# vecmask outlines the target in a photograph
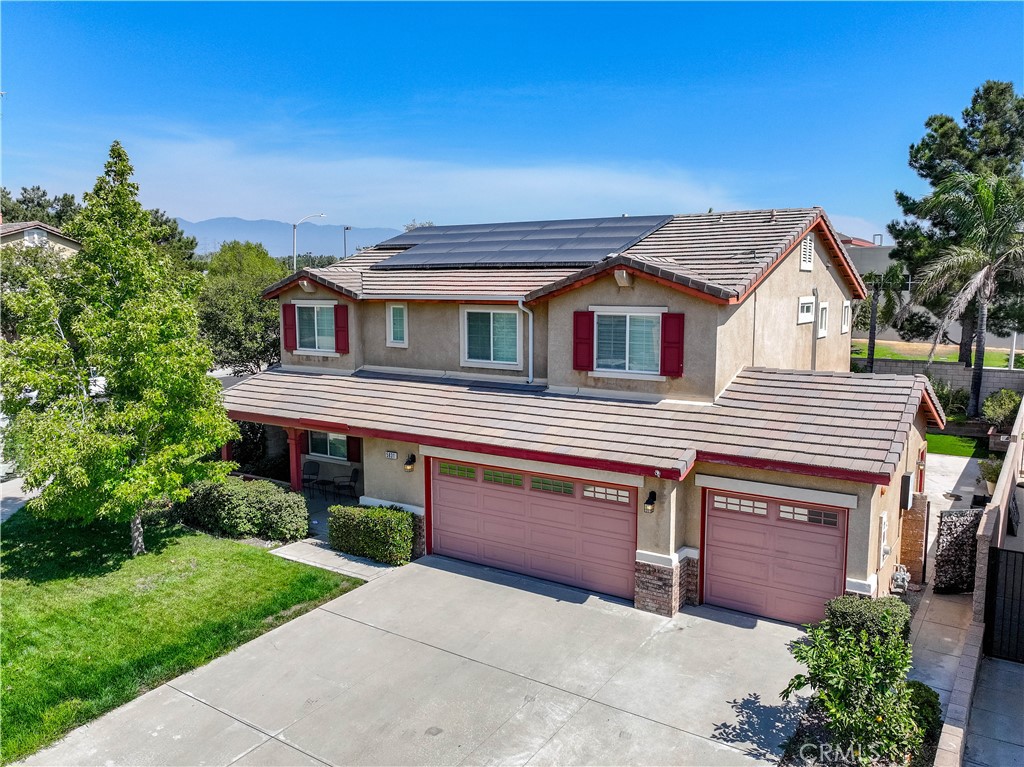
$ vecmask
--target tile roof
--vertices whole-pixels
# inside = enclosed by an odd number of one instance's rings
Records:
[[[32,229],[41,229],[51,234],[63,237],[74,242],[76,242],[66,235],[58,228],[48,224],[38,221],[25,221],[23,222],[5,222],[0,225],[0,235],[4,236]]]
[[[622,252],[587,268],[569,267],[544,268],[539,266],[488,268],[377,269],[373,267],[404,251],[408,243],[396,246],[389,241],[331,266],[318,269],[304,269],[269,288],[265,294],[270,298],[288,284],[303,277],[336,289],[354,299],[461,297],[522,297],[533,301],[620,265],[689,288],[721,301],[739,300],[819,219],[832,238],[842,270],[853,285],[863,290],[863,284],[821,208],[776,209],[673,216],[668,222]],[[414,236],[415,230],[402,237]]]
[[[357,435],[410,436],[424,444],[456,446],[485,453],[521,451],[536,459],[565,464],[590,462],[644,475],[659,470],[666,478],[685,476],[695,459],[779,469],[886,484],[894,472],[920,406],[929,390],[925,377],[789,371],[749,368],[740,373],[715,404],[706,405],[665,400],[655,403],[557,394],[537,387],[364,373],[348,376],[277,370],[265,371],[225,391],[225,402],[233,418],[313,426],[329,424]]]

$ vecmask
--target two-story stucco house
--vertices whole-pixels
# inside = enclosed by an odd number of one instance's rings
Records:
[[[864,287],[821,208],[658,216],[417,228],[327,268],[300,271],[266,290],[282,307],[283,363],[226,391],[231,418],[276,425],[287,430],[293,487],[301,487],[301,463],[312,458],[327,469],[361,468],[363,501],[397,503],[418,514],[427,551],[549,579],[633,600],[638,608],[671,615],[685,604],[705,602],[790,621],[817,620],[827,599],[845,593],[884,595],[900,556],[901,517],[923,482],[926,425],[944,420],[924,377],[850,374],[851,301],[864,297]]]
[[[64,255],[68,255],[80,251],[82,247],[80,243],[66,236],[56,227],[37,221],[0,223],[0,247],[16,246],[25,247],[49,247]]]

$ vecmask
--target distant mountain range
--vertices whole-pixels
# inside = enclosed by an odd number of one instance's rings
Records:
[[[292,224],[273,220],[248,220],[230,217],[222,217],[195,222],[180,218],[176,220],[184,233],[198,239],[197,253],[201,254],[214,252],[219,249],[222,243],[235,240],[261,243],[275,257],[292,256]],[[343,255],[343,225],[317,224],[305,221],[298,229],[297,248],[299,254],[332,255],[340,259]],[[354,227],[347,233],[348,251],[350,255],[359,247],[371,246],[402,233],[398,229],[384,228],[362,228]]]

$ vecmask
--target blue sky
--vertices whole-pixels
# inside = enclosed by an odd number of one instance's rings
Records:
[[[1024,3],[507,4],[299,3],[4,3],[2,7],[3,185],[13,189],[37,183],[50,190],[80,193],[93,185],[112,139],[122,140],[134,162],[143,202],[191,220],[222,216],[290,220],[324,210],[330,223],[397,227],[414,218],[442,223],[822,205],[842,229],[868,237],[898,213],[891,192],[923,189],[906,164],[907,146],[921,137],[925,118],[936,112],[959,114],[984,79],[1013,80],[1019,92],[1024,74]]]

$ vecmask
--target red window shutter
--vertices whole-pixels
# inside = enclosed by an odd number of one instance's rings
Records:
[[[347,460],[351,462],[357,463],[361,462],[361,438],[349,436],[347,438]]]
[[[290,352],[295,351],[297,347],[296,334],[296,305],[289,303],[285,303],[281,305],[284,349]]]
[[[573,370],[590,371],[594,369],[594,313],[590,311],[575,311],[573,319]]]
[[[335,351],[341,354],[349,354],[349,305],[340,303],[335,305],[334,310],[335,342]]]
[[[662,315],[661,336],[661,375],[672,377],[679,377],[683,375],[684,346],[684,313],[666,313]]]

